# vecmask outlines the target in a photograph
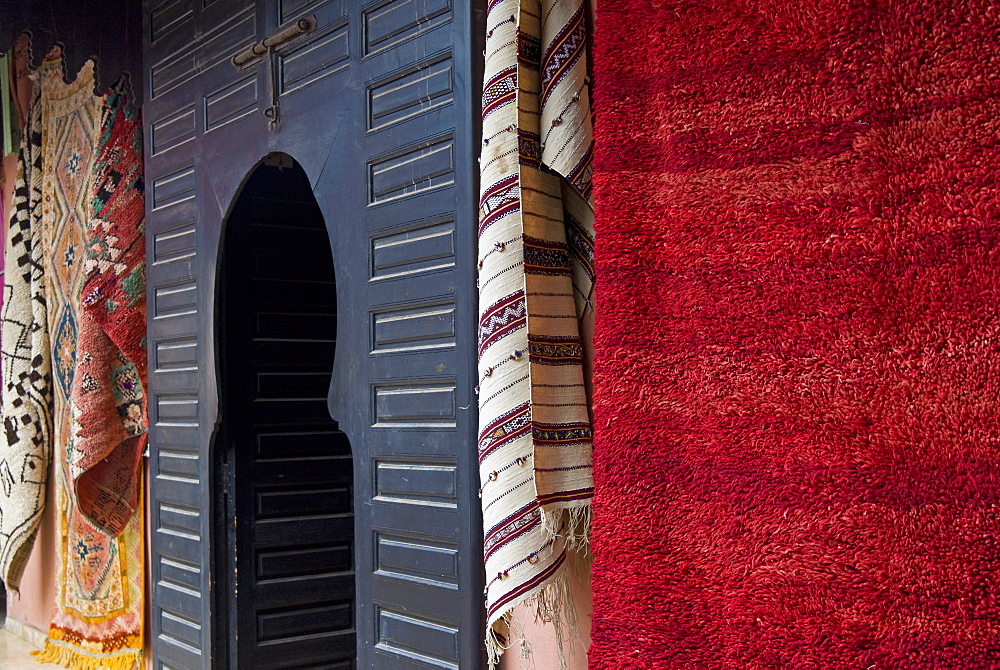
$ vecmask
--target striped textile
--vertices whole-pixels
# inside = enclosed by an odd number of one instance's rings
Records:
[[[525,601],[535,604],[539,615],[554,622],[558,632],[573,616],[566,583],[567,553],[586,554],[592,484],[592,433],[584,371],[586,355],[580,326],[592,320],[593,259],[593,212],[589,204],[592,150],[586,54],[586,14],[582,0],[494,0],[489,7],[483,99],[483,133],[479,243],[479,419],[479,451],[486,573],[487,643],[491,668],[509,643],[513,607]]]

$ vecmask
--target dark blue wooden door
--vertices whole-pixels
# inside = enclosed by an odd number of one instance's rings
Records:
[[[335,273],[326,227],[304,171],[282,156],[279,165],[259,165],[242,189],[225,227],[220,270],[221,282],[217,313],[220,329],[217,349],[221,365],[220,429],[215,447],[219,472],[229,474],[218,506],[226,512],[216,520],[215,538],[229,540],[216,553],[229,588],[220,590],[215,614],[227,617],[229,656],[236,667],[352,669],[356,651],[353,498],[353,467],[348,439],[329,415],[327,401],[336,346],[336,306]]]
[[[219,597],[231,584],[223,571],[225,542],[212,521],[224,513],[216,491],[230,480],[215,458],[227,435],[219,430],[221,357],[219,323],[223,234],[249,176],[265,155],[283,151],[305,172],[325,222],[336,276],[337,338],[326,410],[350,442],[353,472],[356,667],[361,668],[477,668],[481,662],[482,585],[475,446],[475,252],[478,59],[480,4],[451,0],[172,0],[145,3],[145,92],[151,372],[152,632],[156,667],[209,668],[244,662],[231,654],[230,625],[219,625]],[[234,54],[311,13],[317,18],[314,32],[276,51],[270,76],[266,61],[240,72],[228,60]],[[271,104],[271,77],[278,92],[281,124],[269,131],[262,111]],[[241,486],[238,466],[230,486]]]

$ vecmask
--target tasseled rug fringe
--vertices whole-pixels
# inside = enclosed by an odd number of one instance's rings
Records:
[[[511,637],[511,628],[513,621],[513,610],[509,610],[503,614],[502,618],[487,628],[486,640],[485,641],[488,659],[488,666],[490,670],[494,670],[499,664],[501,656],[509,647],[508,639]],[[497,629],[502,628],[506,634]]]
[[[50,663],[74,670],[132,670],[142,667],[142,651],[138,650],[127,651],[107,658],[96,658],[85,653],[60,644],[50,639],[46,641],[44,650],[31,652],[39,663]]]
[[[550,539],[561,536],[564,540],[569,551],[583,557],[589,556],[589,545],[592,516],[592,508],[590,504],[570,508],[542,509],[541,516],[542,529]]]
[[[571,553],[566,566],[538,591],[513,606],[523,605],[534,608],[534,621],[552,624],[559,660],[559,670],[565,670],[568,649],[577,646],[583,649],[583,640],[580,633],[576,605],[572,593],[571,576],[582,572],[589,558]],[[518,620],[513,607],[487,630],[486,642],[489,670],[495,670],[499,665],[501,655],[514,644],[520,645],[520,657],[525,660],[531,655],[530,647],[524,637],[524,622]],[[579,510],[562,510],[575,512]]]

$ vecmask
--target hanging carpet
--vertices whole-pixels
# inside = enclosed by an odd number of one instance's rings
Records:
[[[591,670],[996,669],[1000,655],[1000,189],[1000,15],[991,0],[889,0],[881,2],[660,2],[623,0],[599,3],[595,55],[597,270],[601,283],[595,374],[594,623]]]
[[[486,69],[483,96],[483,133],[479,243],[480,322],[479,327],[479,450],[486,572],[487,642],[491,667],[518,636],[512,612],[519,603],[533,604],[540,617],[554,622],[559,637],[575,626],[566,575],[573,558],[586,554],[592,485],[591,432],[580,325],[592,317],[592,211],[589,204],[591,169],[591,135],[586,54],[586,23],[582,0],[503,0],[491,3],[487,23]]]
[[[5,241],[4,303],[0,339],[2,349],[4,430],[0,444],[0,574],[8,588],[17,589],[40,523],[46,500],[46,485],[52,449],[52,412],[53,394],[45,276],[41,235],[42,128],[40,88],[36,83],[21,139],[10,222]]]
[[[94,95],[93,61],[88,61],[72,83],[65,83],[61,58],[49,57],[39,69],[42,92],[44,189],[43,223],[48,303],[48,321],[52,336],[52,356],[55,381],[55,425],[54,436],[56,488],[60,535],[60,564],[54,612],[48,638],[38,660],[84,670],[128,670],[139,664],[142,653],[143,596],[143,517],[137,510],[117,537],[106,534],[84,516],[74,495],[71,465],[77,461],[76,433],[80,408],[73,405],[71,396],[77,365],[77,343],[81,319],[88,317],[80,301],[84,286],[91,204],[95,185],[95,161],[100,148],[102,99]]]
[[[79,510],[94,525],[112,536],[120,534],[141,502],[139,498],[140,466],[148,429],[144,392],[147,371],[145,291],[145,261],[142,132],[139,114],[130,104],[126,80],[122,80],[106,95],[96,158],[91,217],[87,233],[76,371],[73,382],[71,401],[76,429],[69,463]]]

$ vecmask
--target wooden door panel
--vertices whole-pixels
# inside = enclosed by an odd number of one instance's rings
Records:
[[[231,533],[226,572],[230,577],[228,600],[230,636],[235,642],[235,666],[270,668],[337,662],[354,657],[355,623],[355,577],[353,560],[345,566],[312,562],[312,569],[292,575],[278,575],[258,569],[278,554],[286,556],[305,549],[352,548],[354,535],[353,459],[326,453],[327,458],[281,453],[279,468],[273,455],[261,456],[258,440],[283,432],[299,432],[310,427],[337,429],[325,406],[336,342],[283,323],[273,323],[274,337],[261,338],[256,329],[262,309],[271,315],[276,307],[290,307],[329,318],[336,313],[335,274],[324,221],[302,168],[291,166],[281,169],[264,165],[257,168],[249,179],[229,217],[223,251],[223,294],[225,333],[220,345],[224,358],[224,445],[232,469],[230,497],[233,523],[219,527]],[[310,398],[301,386],[291,397],[274,398],[260,392],[259,379],[268,374],[294,376],[316,372],[326,378],[319,394]],[[335,440],[326,441],[326,450],[338,448]]]
[[[320,603],[339,598],[341,602],[335,606],[340,607],[346,602],[349,607],[353,607],[354,577],[353,571],[342,574],[325,574],[264,580],[256,589],[258,616],[258,620],[268,616],[265,612],[268,607],[277,607],[287,612],[288,608],[295,607],[294,614],[297,618],[307,610],[310,603]],[[330,623],[336,623],[339,632],[353,633],[353,615],[343,618],[331,619]],[[296,631],[289,620],[285,622],[286,636],[297,634],[308,634],[316,631]],[[261,637],[261,642],[270,641]]]
[[[304,537],[315,538],[330,538],[335,545],[342,542],[343,534],[353,528],[353,517],[349,514],[336,514],[323,516],[286,518],[276,522],[262,521],[255,529],[255,547],[276,547],[286,551],[297,541]]]
[[[326,456],[332,449],[325,447],[322,456],[307,454],[303,456],[294,453],[288,454],[283,458],[257,458],[253,465],[254,470],[252,474],[255,481],[265,484],[279,485],[293,476],[302,477],[301,468],[303,463],[307,463],[312,480],[320,483],[343,484],[351,481],[350,472],[351,460],[350,456]]]
[[[323,212],[329,237],[314,236],[315,245],[333,245],[339,314],[315,312],[329,287],[302,253],[304,271],[271,262],[271,252],[255,257],[257,277],[246,285],[256,299],[251,364],[290,365],[289,345],[306,345],[319,368],[263,369],[251,379],[261,432],[254,446],[261,468],[276,474],[293,455],[313,458],[336,455],[354,459],[355,536],[357,668],[476,668],[482,661],[482,587],[475,445],[475,252],[478,58],[484,3],[441,0],[147,0],[145,30],[149,277],[153,477],[151,483],[154,666],[204,669],[235,662],[224,654],[226,631],[215,623],[212,606],[221,581],[210,576],[222,542],[211,534],[214,492],[221,484],[211,445],[219,416],[216,337],[217,277],[223,226],[247,176],[266,153],[282,150],[304,167]],[[269,132],[261,111],[271,103],[265,66],[238,71],[227,60],[233,53],[311,13],[317,15],[316,31],[275,55],[281,119],[278,129]],[[262,561],[276,567],[296,553],[342,566],[343,545],[281,550],[277,544],[297,533],[341,533],[346,519],[303,517],[297,528],[278,530]],[[283,236],[263,225],[254,231],[274,254],[294,253]],[[293,418],[300,427],[278,427],[285,401],[309,398]],[[269,640],[296,618],[265,617]],[[323,348],[337,346],[332,388],[322,388],[331,361]],[[323,429],[323,400],[344,433]],[[257,216],[262,225],[275,210],[263,195]],[[292,297],[274,283],[302,279]],[[297,342],[299,332],[312,332],[314,343]],[[314,667],[346,667],[331,660]]]

